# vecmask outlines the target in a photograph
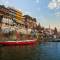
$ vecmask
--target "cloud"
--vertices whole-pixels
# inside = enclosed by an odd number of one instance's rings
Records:
[[[1,4],[7,6],[9,5],[9,1],[7,0],[0,0]]]
[[[39,3],[41,1],[37,0],[36,1],[36,3]]]
[[[49,2],[48,5],[49,9],[59,9],[60,7],[60,0],[53,0]]]
[[[56,12],[54,15],[56,16],[60,16],[60,12]]]
[[[52,3],[54,2],[50,2],[48,6],[50,9],[53,9],[57,7],[57,6],[56,2]]]
[[[32,11],[23,11],[23,14],[30,15],[31,15]]]
[[[57,1],[60,2],[60,0]]]
[[[10,5],[9,4],[8,0],[6,0],[5,5],[6,6]]]
[[[0,0],[0,3],[3,4],[5,3],[5,0]]]

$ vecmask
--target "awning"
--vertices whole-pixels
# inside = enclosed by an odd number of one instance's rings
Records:
[[[22,21],[17,20],[16,22],[21,23],[19,24],[24,24],[24,22]]]

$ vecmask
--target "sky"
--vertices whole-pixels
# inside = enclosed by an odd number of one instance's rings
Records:
[[[48,27],[49,27],[49,24],[51,28],[57,27],[60,31],[60,0],[0,0],[0,4],[5,4],[3,5],[14,7],[20,10],[25,14],[27,14],[33,17],[36,17],[37,19],[38,24],[40,21],[41,26]]]

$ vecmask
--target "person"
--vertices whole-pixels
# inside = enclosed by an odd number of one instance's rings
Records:
[[[2,29],[2,32],[3,34],[6,39],[4,40],[8,40],[9,36],[10,29],[9,28],[6,28]]]
[[[31,32],[32,39],[33,38],[37,37],[36,36],[36,33],[33,29]]]
[[[16,31],[16,39],[19,40],[20,36],[19,37],[19,33],[20,32]]]

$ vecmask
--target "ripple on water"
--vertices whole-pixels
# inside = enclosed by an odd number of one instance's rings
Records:
[[[48,43],[43,43],[39,45],[34,45],[28,46],[24,45],[26,46],[6,46],[0,47],[0,60],[60,60],[60,42],[46,42]]]

